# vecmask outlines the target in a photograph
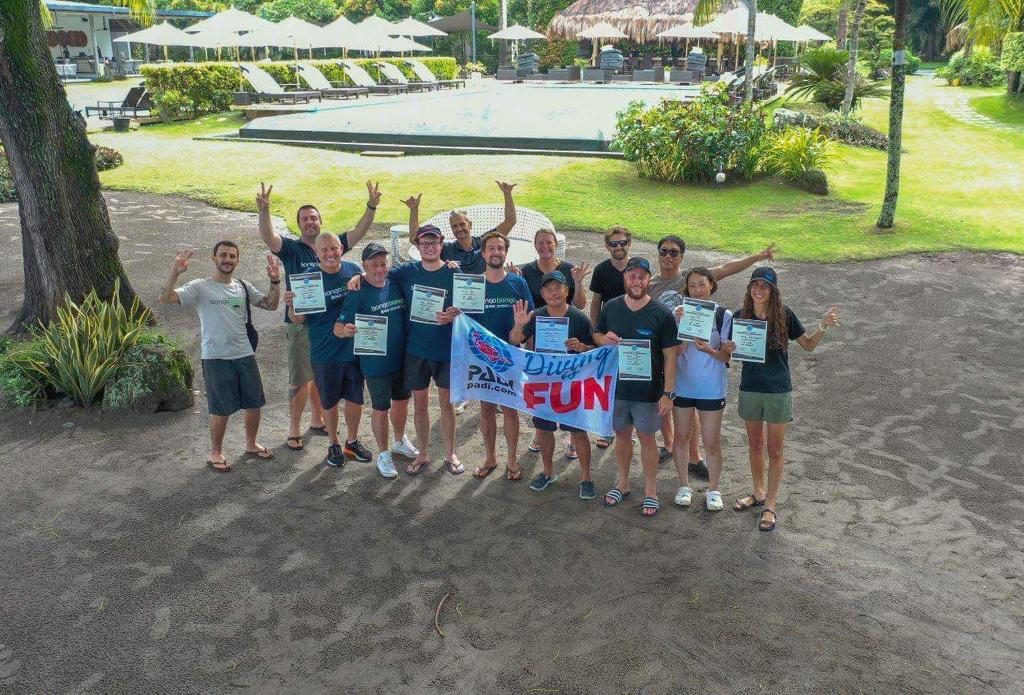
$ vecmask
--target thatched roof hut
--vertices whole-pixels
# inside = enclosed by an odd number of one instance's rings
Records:
[[[548,26],[548,37],[574,39],[579,32],[600,22],[607,22],[625,33],[631,40],[642,43],[656,40],[658,33],[680,24],[692,23],[697,0],[579,0],[556,14]],[[730,9],[731,3],[722,10]]]

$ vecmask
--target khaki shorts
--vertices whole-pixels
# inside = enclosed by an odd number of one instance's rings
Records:
[[[310,341],[307,327],[303,325],[289,324],[285,325],[288,347],[287,357],[288,367],[288,384],[294,386],[302,386],[313,379],[313,372],[310,357]]]
[[[793,421],[793,405],[791,392],[779,393],[767,393],[739,391],[738,414],[744,421],[762,421],[774,424],[784,424]]]

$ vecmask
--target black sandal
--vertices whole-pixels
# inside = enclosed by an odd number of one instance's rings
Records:
[[[758,499],[754,493],[750,493],[750,494],[736,500],[733,506],[734,511],[742,512],[752,508],[763,506],[766,503],[764,499]],[[753,501],[749,503],[744,502],[749,498]]]
[[[216,462],[212,460],[207,460],[207,466],[217,473],[229,473],[232,471],[232,467],[226,460],[222,461]]]
[[[766,507],[762,510],[762,517],[759,522],[758,527],[761,532],[770,532],[774,531],[777,523],[778,515],[772,508]],[[763,516],[766,513],[772,513],[772,521],[766,521]]]
[[[288,449],[295,451],[299,451],[304,449],[304,442],[301,436],[291,436],[286,439],[286,445]],[[293,446],[291,442],[297,442],[298,446]]]

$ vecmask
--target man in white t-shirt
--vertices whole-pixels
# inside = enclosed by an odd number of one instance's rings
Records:
[[[178,279],[187,269],[195,251],[185,249],[176,256],[170,275],[161,292],[160,303],[195,307],[200,319],[202,365],[211,422],[210,427],[212,447],[207,465],[218,473],[230,472],[231,468],[221,450],[229,416],[241,409],[245,410],[246,452],[261,459],[272,459],[272,453],[256,442],[260,419],[260,409],[266,402],[248,326],[251,322],[251,305],[271,312],[278,307],[281,269],[276,257],[267,253],[267,274],[270,279],[270,290],[265,294],[246,281],[233,279],[233,273],[239,262],[239,247],[231,241],[221,241],[214,246],[213,257],[215,271],[212,277],[193,280],[175,289]]]

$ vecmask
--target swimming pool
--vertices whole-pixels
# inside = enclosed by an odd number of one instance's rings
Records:
[[[486,80],[463,89],[395,96],[378,96],[335,104],[327,102],[311,112],[259,118],[240,129],[239,137],[289,141],[447,148],[477,150],[549,151],[606,153],[615,129],[615,114],[636,98],[652,106],[664,98],[685,100],[695,97],[700,88],[693,86],[626,84],[593,85],[585,84],[550,85],[541,83],[511,84]]]

